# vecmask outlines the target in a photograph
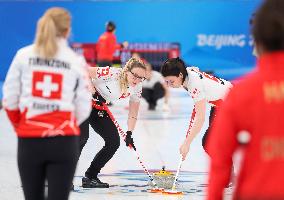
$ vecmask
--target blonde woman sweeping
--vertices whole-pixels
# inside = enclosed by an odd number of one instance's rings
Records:
[[[125,141],[127,146],[131,145],[135,149],[133,139],[131,136],[136,124],[142,89],[142,83],[145,79],[146,68],[143,62],[139,59],[131,58],[126,64],[124,68],[104,67],[90,67],[89,72],[92,79],[93,86],[96,91],[93,97],[93,108],[88,121],[84,122],[81,127],[82,132],[81,139],[81,152],[89,136],[89,123],[96,133],[97,133],[104,139],[105,143],[104,147],[96,155],[85,173],[85,177],[82,178],[82,187],[87,188],[108,188],[110,184],[101,182],[98,178],[100,171],[113,156],[119,147],[120,145],[120,139],[118,131],[110,116],[113,115],[108,111],[102,109],[102,105],[108,102],[129,97],[129,106],[128,123],[127,121],[128,129]]]

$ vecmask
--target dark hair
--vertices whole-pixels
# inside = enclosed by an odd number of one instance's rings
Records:
[[[109,32],[113,32],[116,28],[116,26],[114,22],[110,21],[109,20],[106,24],[106,31]]]
[[[265,0],[261,7],[257,11],[255,17],[253,21],[252,32],[256,44],[260,44],[264,50],[269,52],[273,51],[284,50],[284,0]]]
[[[249,20],[249,24],[252,26],[254,23],[256,13],[255,12],[253,13],[252,14]]]
[[[161,69],[161,73],[164,77],[171,76],[176,76],[178,77],[181,72],[183,76],[183,83],[188,74],[186,70],[186,66],[183,60],[178,57],[177,58],[173,58],[166,60],[164,64],[162,65]]]

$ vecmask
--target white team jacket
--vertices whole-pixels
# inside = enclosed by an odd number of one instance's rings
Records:
[[[232,86],[230,82],[223,79],[218,78],[203,72],[199,71],[199,69],[195,67],[188,67],[186,68],[188,75],[186,79],[187,87],[189,95],[193,98],[194,102],[200,101],[200,100],[204,99],[210,104],[213,106],[217,106],[221,103]]]
[[[186,81],[186,89],[188,90],[188,94],[192,97],[194,102],[197,102],[204,99],[212,106],[218,107],[223,101],[229,91],[233,86],[230,82],[223,79],[218,78],[208,74],[201,71],[196,67],[188,67],[186,68],[188,75],[188,76],[185,81]],[[194,108],[189,123],[189,127],[187,132],[187,136],[189,134],[195,120],[195,116],[196,112],[195,107]]]
[[[119,79],[121,72],[122,74],[122,70],[121,68],[109,67],[99,67],[97,71],[97,78],[92,78],[92,82],[96,90],[106,101],[113,101],[124,98],[129,97],[130,97],[130,101],[139,102],[141,98],[142,88],[142,83],[137,84],[135,87],[130,87],[127,89],[127,93],[123,94],[121,94],[121,90],[119,84]]]
[[[65,39],[58,39],[58,51],[56,55],[53,59],[45,59],[38,56],[34,50],[34,45],[27,46],[19,50],[14,58],[7,75],[3,87],[3,105],[19,137],[46,137],[60,135],[79,135],[79,130],[78,125],[88,117],[91,110],[91,94],[89,90],[90,84],[87,72],[87,66],[85,60],[81,57],[73,52]]]

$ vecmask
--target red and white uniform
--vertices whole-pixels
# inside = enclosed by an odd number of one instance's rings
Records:
[[[122,94],[119,82],[119,78],[122,72],[122,68],[108,67],[100,67],[98,68],[97,69],[97,78],[92,78],[92,82],[97,92],[107,101],[113,101],[124,98],[129,97],[130,97],[130,101],[139,102],[141,98],[142,88],[142,83],[137,84],[135,87],[128,86],[127,93]]]
[[[186,81],[186,90],[187,88],[189,94],[192,98],[194,102],[197,102],[204,99],[212,106],[218,107],[223,101],[223,100],[228,92],[232,86],[230,82],[223,79],[218,78],[201,71],[196,67],[188,67],[186,68],[188,75],[185,81]],[[187,133],[188,135],[190,132],[191,126],[192,126],[195,119],[195,106],[194,108],[189,123],[189,127]]]
[[[213,76],[203,72],[199,71],[199,69],[195,67],[189,67],[185,70],[187,70],[188,76],[185,80],[189,95],[193,98],[194,102],[197,102],[203,99],[204,99],[210,104],[213,106],[218,106],[222,101],[225,97],[230,88],[232,88],[232,84],[228,81]]]
[[[78,125],[88,117],[91,109],[91,94],[89,90],[89,84],[85,60],[81,57],[74,53],[72,49],[68,46],[66,39],[57,39],[58,51],[54,58],[50,59],[41,58],[34,52],[34,45],[27,46],[19,50],[14,58],[7,75],[3,87],[3,105],[19,137],[46,137],[60,135],[79,135],[79,130]]]

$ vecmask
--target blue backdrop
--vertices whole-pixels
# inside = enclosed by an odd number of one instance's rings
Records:
[[[67,8],[71,13],[73,17],[72,32],[71,41],[82,42],[95,42],[100,34],[104,31],[104,25],[106,21],[111,20],[115,21],[117,25],[117,37],[120,42],[126,40],[130,42],[180,42],[182,56],[188,64],[196,65],[205,70],[214,70],[220,76],[230,79],[240,75],[246,72],[254,66],[255,59],[252,55],[252,46],[249,31],[249,18],[261,1],[259,0],[189,0],[187,1],[137,1],[109,2],[105,1],[93,2],[18,2],[0,2],[0,50],[1,54],[0,63],[0,81],[4,80],[6,74],[11,61],[17,50],[18,49],[33,42],[36,24],[37,20],[44,12],[48,8],[54,6],[61,6]]]

